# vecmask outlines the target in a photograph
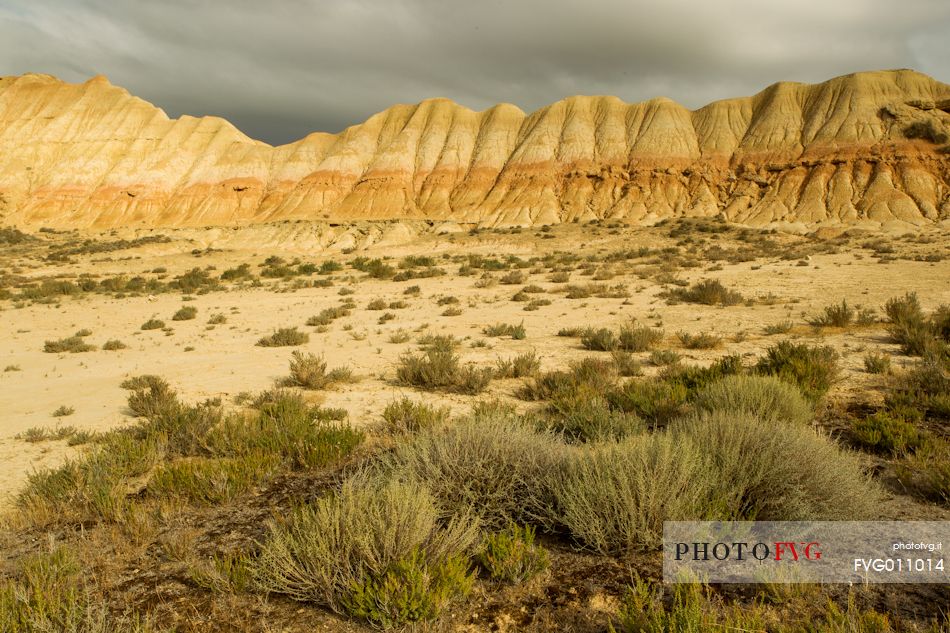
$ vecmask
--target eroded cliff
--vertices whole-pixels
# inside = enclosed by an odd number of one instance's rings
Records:
[[[492,226],[543,224],[604,217],[645,223],[672,216],[724,214],[729,220],[756,225],[775,223],[917,225],[950,218],[950,86],[911,70],[858,73],[816,84],[778,83],[751,97],[718,101],[693,112],[666,98],[631,105],[613,97],[568,97],[529,115],[506,103],[478,113],[442,98],[393,107],[335,135],[318,133],[277,148],[248,138],[228,122],[215,117],[170,119],[163,111],[99,77],[71,85],[42,74],[0,78],[0,223],[37,227],[194,226],[240,224],[288,219],[348,220],[405,218],[443,220]]]

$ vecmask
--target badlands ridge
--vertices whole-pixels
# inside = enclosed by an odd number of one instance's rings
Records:
[[[750,225],[909,227],[950,219],[950,86],[908,69],[851,74],[818,84],[778,83],[751,97],[717,101],[693,112],[665,98],[630,105],[614,97],[568,97],[529,115],[506,103],[478,113],[442,98],[392,107],[338,134],[314,133],[295,143],[274,147],[247,137],[227,121],[216,117],[170,119],[162,110],[99,77],[72,85],[43,74],[0,78],[0,223],[24,227],[87,228],[232,225],[302,219],[336,222],[359,220],[408,219],[496,226],[533,225],[603,218],[645,223],[682,215],[715,216]]]

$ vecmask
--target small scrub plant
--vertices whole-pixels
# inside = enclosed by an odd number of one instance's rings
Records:
[[[621,350],[615,350],[611,352],[611,357],[619,375],[623,377],[629,377],[638,376],[643,373],[642,367],[640,363],[629,351]]]
[[[618,337],[618,348],[630,352],[641,352],[648,351],[660,342],[663,338],[664,334],[663,330],[646,326],[641,326],[634,323],[621,327]]]
[[[460,316],[463,312],[461,308],[453,306],[445,309],[441,314],[441,316],[450,317],[456,316]]]
[[[725,377],[698,390],[693,399],[694,408],[698,411],[714,412],[718,411],[744,413],[752,415],[758,419],[789,423],[797,425],[806,425],[812,420],[814,413],[813,407],[796,386],[772,376],[735,375]]]
[[[399,400],[389,403],[385,408],[382,415],[384,422],[390,431],[398,434],[405,433],[415,433],[441,424],[448,420],[450,412],[448,407],[434,407],[422,402],[414,401],[404,396]]]
[[[889,374],[891,371],[891,359],[888,354],[872,352],[865,355],[863,360],[865,371],[872,374]]]
[[[578,443],[614,440],[644,431],[646,426],[636,415],[612,410],[607,399],[588,386],[581,386],[575,390],[556,396],[546,409],[546,417],[541,421],[541,426],[559,433],[571,442]]]
[[[420,551],[413,551],[407,556],[392,564],[381,577],[369,577],[354,586],[343,602],[345,612],[352,617],[365,620],[376,627],[391,628],[434,619],[443,612],[448,604],[470,592],[474,579],[468,568],[468,559],[460,554],[450,556],[440,561],[428,562]]]
[[[377,298],[373,300],[367,305],[367,309],[374,311],[382,310],[386,309],[388,304],[385,300]]]
[[[161,329],[165,327],[164,321],[157,319],[153,317],[148,320],[141,325],[140,329],[144,331],[152,330]]]
[[[173,321],[177,321],[192,320],[196,318],[197,314],[197,309],[193,306],[184,306],[175,313],[172,318]]]
[[[852,324],[855,319],[855,310],[849,306],[846,300],[842,300],[841,304],[833,304],[825,307],[822,313],[809,319],[808,323],[816,327],[831,327],[846,328]]]
[[[298,331],[296,327],[291,328],[280,328],[271,334],[263,337],[258,340],[256,346],[269,347],[297,346],[305,344],[310,341],[307,333]]]
[[[721,337],[709,333],[703,332],[696,334],[692,334],[682,331],[677,333],[677,336],[683,346],[688,349],[712,349],[718,347],[721,343]]]
[[[207,322],[208,325],[218,325],[227,323],[227,317],[222,313],[216,313],[209,318]]]
[[[654,350],[650,355],[650,362],[656,366],[664,366],[673,365],[680,362],[682,358],[680,354],[673,350]]]
[[[495,376],[499,378],[521,378],[535,375],[540,370],[540,360],[535,351],[530,351],[516,356],[510,359],[497,359],[496,366]]]
[[[75,413],[75,408],[70,406],[62,405],[52,412],[52,417],[64,417],[72,415]]]
[[[73,353],[81,353],[95,350],[96,346],[85,342],[84,338],[77,336],[73,336],[54,341],[50,340],[44,341],[44,352],[49,353],[62,353],[66,352]]]
[[[523,323],[518,325],[502,323],[498,323],[493,325],[487,326],[482,330],[483,334],[490,337],[511,336],[512,339],[518,340],[522,340],[526,338],[526,332]]]
[[[436,617],[452,599],[465,594],[471,585],[471,577],[460,555],[472,545],[478,530],[470,516],[456,518],[444,523],[440,521],[439,510],[431,493],[423,485],[395,482],[345,482],[337,493],[298,508],[285,520],[273,522],[253,566],[256,585],[266,591],[283,594],[295,600],[324,605],[338,612],[368,619],[378,626],[393,626]]]
[[[102,349],[106,351],[115,351],[124,349],[128,346],[121,341],[116,339],[112,339],[107,341],[103,344]]]
[[[541,545],[535,543],[535,529],[529,525],[522,526],[512,523],[503,531],[486,535],[475,557],[477,562],[492,580],[510,583],[521,583],[545,571],[550,564],[550,555]]]
[[[923,438],[914,425],[886,411],[880,411],[857,422],[852,426],[852,434],[857,444],[870,449],[874,451],[890,455],[901,455],[915,450],[923,444]]]
[[[397,379],[400,383],[424,389],[449,391],[473,395],[481,392],[487,387],[494,373],[490,368],[480,369],[470,366],[461,367],[460,358],[450,346],[431,346],[421,355],[407,353],[400,358],[400,364],[397,370]]]
[[[789,319],[778,323],[767,325],[763,330],[764,334],[771,336],[772,335],[786,334],[791,331],[794,325]]]
[[[833,384],[838,372],[837,361],[838,356],[833,348],[825,346],[810,346],[804,343],[796,343],[786,340],[767,348],[765,356],[759,359],[755,369],[761,374],[773,375],[797,385],[805,396],[814,401],[821,399]]]
[[[336,319],[351,315],[351,310],[343,306],[338,306],[329,308],[323,309],[319,314],[309,318],[305,324],[309,326],[325,326],[329,325]]]
[[[718,280],[712,279],[706,279],[695,283],[687,288],[678,288],[670,290],[665,294],[668,298],[678,301],[697,304],[730,306],[739,304],[745,301],[744,297],[738,292],[727,288]]]
[[[327,371],[327,364],[324,358],[313,354],[293,351],[290,363],[290,376],[284,381],[287,386],[296,386],[308,389],[318,390],[328,388],[336,384],[353,381],[352,370],[347,367],[340,367]]]

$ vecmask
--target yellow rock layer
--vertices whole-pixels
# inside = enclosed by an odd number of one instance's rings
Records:
[[[45,74],[0,78],[0,223],[29,227],[206,226],[285,220],[425,219],[492,226],[532,225],[600,218],[645,222],[686,215],[723,215],[730,220],[756,225],[797,223],[801,225],[867,224],[909,226],[950,218],[950,87],[912,70],[857,73],[813,85],[780,82],[751,97],[718,101],[693,112],[663,97],[632,105],[613,97],[570,97],[528,115],[508,103],[477,113],[443,98],[392,107],[336,135],[319,133],[277,148],[249,138],[225,120],[216,117],[171,119],[161,110],[98,76],[82,84],[68,84]]]

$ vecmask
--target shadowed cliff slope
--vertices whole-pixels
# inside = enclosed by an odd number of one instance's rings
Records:
[[[506,103],[478,113],[442,98],[392,107],[336,135],[317,133],[278,148],[250,139],[225,120],[212,117],[171,119],[161,110],[98,76],[82,84],[68,84],[45,74],[0,78],[0,223],[32,227],[205,226],[297,219],[332,220],[413,218],[474,223],[491,226],[544,224],[606,217],[646,223],[673,216],[724,214],[728,219],[749,224],[798,223],[809,225],[855,224],[905,226],[936,222],[950,217],[950,86],[911,70],[856,73],[817,84],[778,83],[751,97],[717,101],[693,112],[663,97],[632,105],[613,97],[570,97],[530,114]]]

